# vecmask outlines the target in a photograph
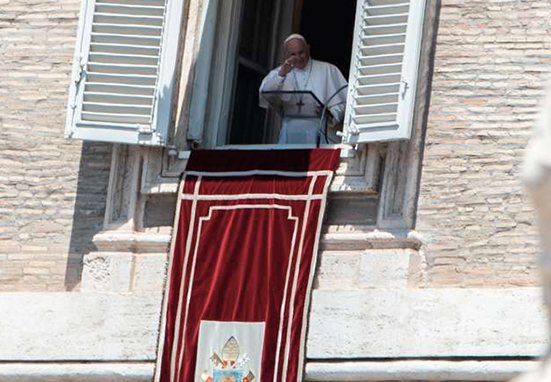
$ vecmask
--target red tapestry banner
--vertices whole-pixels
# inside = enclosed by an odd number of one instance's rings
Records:
[[[325,149],[304,150],[202,150],[192,152],[180,185],[164,302],[155,380],[161,382],[293,382],[302,380],[304,361],[307,314],[328,187],[339,160],[339,150]]]

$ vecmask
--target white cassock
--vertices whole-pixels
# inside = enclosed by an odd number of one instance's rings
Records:
[[[345,78],[337,67],[329,63],[310,59],[305,68],[301,69],[295,68],[283,77],[278,74],[280,67],[272,70],[263,80],[259,90],[259,107],[268,108],[270,104],[266,96],[261,93],[267,91],[285,91],[308,90],[313,92],[324,105],[331,98],[327,108],[333,118],[332,124],[337,124],[343,120],[347,93],[346,89],[338,90],[347,84]],[[308,103],[312,98],[303,95],[293,95],[286,95],[282,97],[285,104],[281,129],[278,143],[299,144],[313,144],[317,143],[318,133],[321,125],[319,113],[322,110],[315,111],[315,105]]]

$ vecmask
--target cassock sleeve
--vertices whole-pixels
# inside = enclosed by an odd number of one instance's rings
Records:
[[[284,75],[283,77],[278,75],[279,68],[276,68],[269,73],[263,80],[260,86],[259,91],[259,106],[263,108],[267,108],[271,105],[262,94],[263,91],[271,91],[282,90],[286,78]]]

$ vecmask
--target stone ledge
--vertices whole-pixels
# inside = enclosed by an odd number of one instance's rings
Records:
[[[154,371],[154,363],[150,362],[130,363],[81,363],[75,362],[73,363],[0,363],[0,380],[12,382],[151,382]]]
[[[329,190],[330,194],[353,193],[360,193],[370,197],[378,194],[368,183],[366,183],[365,176],[360,176],[336,175],[331,183]],[[168,178],[164,177],[159,180],[160,181],[147,183],[142,187],[141,192],[146,195],[174,195],[177,193],[179,185],[179,178]]]
[[[385,231],[376,229],[369,232],[336,232],[322,233],[320,240],[320,250],[354,250],[377,249],[418,249],[422,246],[423,241],[419,234],[415,231],[405,230]],[[161,233],[120,231],[112,230],[114,231],[104,231],[95,235],[93,241],[99,251],[112,252],[155,253],[168,252],[172,235],[166,231]]]
[[[377,289],[352,291],[314,290],[307,342],[307,358],[319,361],[383,358],[425,358],[536,357],[543,353],[547,343],[546,321],[539,288],[513,288],[509,289],[428,289],[393,290]],[[0,361],[9,362],[77,361],[98,362],[151,362],[155,361],[161,301],[161,293],[123,295],[111,293],[0,293],[0,328],[9,328],[0,332]]]
[[[372,232],[334,232],[321,234],[320,249],[325,250],[354,250],[377,249],[413,249],[417,250],[422,246],[423,241],[419,234],[415,231],[405,230],[386,231],[374,229]]]
[[[452,381],[507,381],[519,374],[530,371],[537,367],[537,362],[528,360],[524,361],[516,360],[470,360],[466,361],[440,360],[401,360],[397,361],[390,360],[386,361],[312,362],[306,363],[306,380],[311,381],[358,381]]]
[[[94,236],[93,241],[99,251],[114,252],[149,253],[168,252],[171,239],[171,233],[127,232],[123,232],[122,231],[104,231],[99,233]]]
[[[322,147],[339,148],[341,149],[339,168],[336,170],[334,178],[330,186],[330,192],[335,193],[360,193],[368,195],[377,195],[371,183],[367,181],[365,171],[365,156],[350,145],[337,144],[339,145],[322,145]],[[166,170],[160,176],[159,174],[162,170],[159,166],[159,162],[150,160],[144,165],[145,179],[141,187],[140,192],[145,195],[176,194],[178,190],[180,174],[184,171],[190,152],[184,150],[182,159],[172,163],[172,169]],[[244,150],[253,149],[266,150],[287,148],[288,149],[297,149],[301,147],[291,147],[274,144],[274,145],[230,145],[219,148],[225,149]]]
[[[307,343],[307,354],[310,359],[326,360],[364,358],[434,358],[457,357],[473,358],[480,357],[537,357],[544,353],[548,339],[546,319],[540,288],[478,289],[443,288],[439,289],[380,289],[350,290],[314,290],[313,294]]]
[[[390,360],[386,361],[307,362],[305,370],[305,380],[313,382],[318,381],[397,381],[412,381],[416,380],[431,381],[457,380],[466,381],[503,381],[508,380],[518,374],[530,371],[537,367],[537,362],[528,360],[465,360],[461,361],[445,360]],[[0,363],[0,380],[12,382],[150,382],[153,377],[155,364],[150,362],[109,363],[111,362],[81,363],[77,362],[67,363]]]
[[[122,362],[131,361],[153,361],[156,355],[157,337],[161,304],[161,292],[153,293],[131,294],[105,293],[0,293],[0,362],[84,361],[97,362],[104,361]]]

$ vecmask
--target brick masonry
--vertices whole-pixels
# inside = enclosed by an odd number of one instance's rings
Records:
[[[107,144],[84,144],[63,139],[67,97],[80,2],[75,0],[0,0],[0,242],[0,291],[57,291],[78,289],[83,254],[91,250],[91,236],[100,229],[103,217],[108,179],[111,147]]]
[[[490,0],[478,1],[443,0],[441,6],[432,89],[420,190],[417,229],[425,235],[429,243],[424,250],[426,261],[426,286],[500,287],[533,285],[539,283],[536,260],[538,251],[534,215],[519,179],[523,153],[541,98],[545,73],[551,71],[551,1]]]
[[[550,3],[546,1],[494,0],[474,1],[442,0],[434,71],[416,229],[428,240],[422,250],[424,269],[421,285],[428,287],[458,286],[473,287],[524,286],[538,284],[536,265],[537,244],[532,210],[526,200],[518,177],[523,149],[528,138],[542,90],[542,80],[551,63]],[[0,286],[0,291],[54,291],[78,289],[83,254],[92,250],[91,237],[100,229],[104,211],[111,147],[107,144],[83,144],[63,139],[63,127],[80,0],[0,0]]]

